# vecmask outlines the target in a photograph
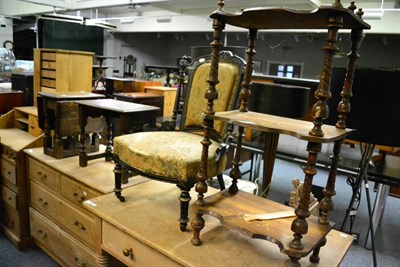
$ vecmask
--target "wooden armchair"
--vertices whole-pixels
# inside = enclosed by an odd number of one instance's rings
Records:
[[[207,80],[210,72],[211,60],[210,56],[196,58],[188,68],[188,83],[186,89],[184,106],[182,111],[179,131],[159,131],[143,132],[120,136],[114,139],[115,179],[116,184],[115,193],[122,203],[125,199],[121,194],[121,185],[122,173],[127,169],[152,179],[174,183],[182,190],[179,199],[181,203],[180,219],[180,230],[185,231],[188,223],[188,209],[190,198],[189,190],[196,184],[198,179],[197,174],[202,152],[201,143],[203,139],[203,120],[201,114],[208,101],[204,97],[204,90],[208,87]],[[224,51],[218,54],[220,58],[217,92],[213,97],[218,99],[215,103],[215,110],[222,111],[231,110],[237,106],[239,89],[242,81],[245,64],[245,61],[228,51]],[[220,184],[223,188],[222,173],[225,169],[227,159],[226,155],[221,154],[221,145],[228,129],[228,124],[221,122],[216,122],[213,129],[210,129],[211,141],[208,161],[208,177],[219,177]]]

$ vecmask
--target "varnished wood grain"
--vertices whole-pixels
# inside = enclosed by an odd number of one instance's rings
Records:
[[[154,249],[154,253],[162,254],[185,266],[218,266],[227,264],[237,266],[283,266],[288,257],[279,252],[279,248],[273,243],[258,239],[252,239],[230,230],[224,226],[216,219],[210,216],[204,216],[206,223],[202,233],[203,245],[196,247],[191,244],[192,229],[188,228],[188,232],[181,232],[176,226],[175,220],[179,212],[179,203],[175,200],[180,191],[176,186],[152,180],[126,189],[124,193],[127,201],[121,204],[112,193],[83,202],[84,206],[107,222],[133,238]],[[327,236],[327,245],[321,248],[321,262],[326,266],[338,266],[342,260],[352,242],[352,236],[333,230]],[[275,210],[282,207],[279,203],[268,202],[272,207],[266,206],[260,209]],[[300,260],[301,266],[320,266],[310,262],[307,258]],[[208,194],[213,194],[217,190],[210,188]],[[191,192],[192,199],[196,196],[196,192]],[[137,254],[141,251],[132,251]],[[118,242],[117,238],[114,242]]]
[[[312,136],[308,133],[312,126],[311,122],[293,119],[254,112],[242,112],[235,110],[236,111],[218,112],[213,116],[209,116],[209,118],[225,121],[237,125],[243,126],[246,128],[254,129],[266,132],[291,135],[301,140],[303,140],[323,143],[327,143],[341,139],[355,130],[349,129],[342,130],[329,125],[323,125],[322,128],[325,134],[323,137]]]

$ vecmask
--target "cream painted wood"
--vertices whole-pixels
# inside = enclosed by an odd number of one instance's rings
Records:
[[[49,220],[34,209],[30,207],[31,231],[32,237],[35,243],[53,258],[62,265],[67,266],[100,266],[96,264],[97,260],[97,256],[93,251],[89,249]]]
[[[55,191],[55,192],[59,192],[61,175],[60,173],[44,165],[38,161],[34,159],[30,158],[28,166],[29,166],[29,178],[40,183]]]
[[[153,248],[148,246],[132,237],[110,224],[104,221],[102,225],[103,230],[102,233],[102,247],[112,255],[128,266],[161,266],[165,267],[172,266],[183,266],[178,263],[170,258],[160,253]]]
[[[102,218],[103,229],[108,229],[105,224],[109,224],[123,233],[153,249],[154,255],[161,254],[185,266],[217,266],[223,264],[235,263],[236,266],[283,266],[287,259],[286,255],[280,253],[278,246],[264,240],[254,239],[244,236],[223,226],[216,218],[209,216],[203,217],[206,221],[205,227],[202,231],[203,246],[193,246],[191,242],[192,232],[181,232],[176,226],[176,217],[178,217],[179,205],[175,195],[179,194],[179,189],[173,185],[152,180],[126,189],[124,193],[127,202],[121,203],[113,194],[109,194],[89,200],[83,203],[86,208]],[[327,236],[328,242],[321,250],[320,256],[323,263],[327,266],[339,266],[352,242],[352,236],[333,230]],[[103,245],[104,250],[123,261],[124,256],[118,256],[109,246]],[[307,257],[300,260],[301,266],[320,266],[310,262]],[[215,193],[215,189],[209,188],[209,194]],[[196,192],[191,192],[191,197],[196,198]],[[189,214],[193,217],[193,212],[190,207]],[[115,243],[120,242],[121,239],[116,239]]]

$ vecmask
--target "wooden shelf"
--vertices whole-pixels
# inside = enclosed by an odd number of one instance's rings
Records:
[[[251,8],[246,9],[242,12],[236,13],[235,14],[218,10],[209,16],[214,19],[223,19],[227,24],[248,29],[252,28],[255,29],[323,29],[328,27],[327,18],[334,13],[336,17],[340,15],[343,19],[342,29],[370,29],[370,25],[366,23],[350,10],[347,8],[342,8],[331,6],[322,6],[317,10],[295,10],[287,8],[271,8],[267,7]]]
[[[206,116],[206,118],[227,122],[232,124],[266,132],[291,135],[301,140],[323,143],[327,143],[342,139],[353,131],[352,129],[348,129],[342,130],[330,125],[323,125],[322,128],[324,133],[324,137],[320,137],[309,135],[309,131],[313,128],[313,123],[311,122],[294,119],[249,111],[250,112],[241,112],[235,109],[234,111],[218,112],[211,116]]]
[[[261,220],[245,221],[245,214],[259,214],[272,213],[286,211],[293,211],[293,208],[280,204],[270,200],[241,191],[239,191],[235,194],[230,194],[227,188],[226,190],[219,192],[205,198],[205,207],[194,206],[199,212],[215,216],[226,226],[252,238],[256,238],[268,240],[278,245],[281,251],[288,255],[299,255],[303,257],[307,256],[314,249],[321,239],[325,237],[334,226],[332,222],[326,225],[322,225],[318,223],[318,217],[312,215],[306,219],[310,227],[308,233],[303,237],[302,241],[304,248],[300,250],[293,249],[288,246],[293,237],[293,233],[290,227],[295,216],[270,220]]]

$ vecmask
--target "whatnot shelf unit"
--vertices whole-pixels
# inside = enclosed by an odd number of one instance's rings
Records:
[[[0,117],[0,141],[1,158],[0,162],[1,174],[0,193],[1,191],[0,210],[1,217],[0,220],[0,229],[12,242],[15,247],[21,250],[30,246],[31,242],[29,227],[28,202],[28,186],[26,170],[26,158],[23,152],[24,149],[42,146],[43,141],[40,129],[37,122],[37,111],[35,107],[17,107]]]
[[[300,259],[312,253],[310,261],[319,262],[319,249],[326,244],[326,236],[334,225],[328,219],[329,212],[333,207],[332,198],[335,194],[335,184],[337,164],[340,159],[340,148],[344,138],[353,131],[346,128],[345,120],[350,110],[349,99],[352,95],[351,89],[358,52],[363,36],[363,30],[371,27],[362,20],[362,10],[355,13],[356,7],[353,1],[348,9],[343,7],[340,0],[336,0],[331,6],[322,6],[316,10],[308,11],[283,8],[249,8],[235,14],[224,12],[225,1],[219,0],[217,10],[210,15],[213,20],[214,40],[211,44],[212,48],[212,58],[209,82],[205,97],[208,101],[203,116],[204,133],[202,157],[198,175],[201,179],[196,186],[198,197],[194,204],[195,216],[191,222],[194,231],[192,245],[201,245],[200,232],[205,223],[202,215],[207,214],[217,217],[223,224],[253,238],[261,238],[277,244],[282,252],[289,256],[288,264],[298,267]],[[318,88],[315,93],[316,101],[312,109],[313,122],[309,122],[254,112],[248,110],[249,97],[251,96],[250,85],[253,68],[253,58],[255,54],[255,41],[259,29],[327,29],[326,43],[322,48],[325,55]],[[256,216],[284,211],[290,208],[250,194],[239,192],[236,181],[241,178],[241,146],[245,128],[260,130],[266,134],[266,142],[264,148],[264,160],[273,166],[279,134],[291,135],[299,139],[308,141],[307,151],[308,151],[307,165],[303,167],[305,178],[302,192],[298,206],[294,211],[294,218],[281,218],[270,220],[245,220],[248,214]],[[226,24],[248,29],[247,64],[241,93],[239,110],[220,112],[214,112],[214,100],[218,98],[215,87],[218,82],[218,52],[222,46],[221,37]],[[207,168],[208,148],[210,144],[210,131],[213,127],[214,120],[220,120],[238,126],[236,153],[233,160],[230,175],[233,184],[228,189],[207,197],[203,194],[207,193]],[[351,29],[351,50],[348,56],[349,61],[341,101],[338,105],[338,122],[334,127],[322,124],[329,114],[327,102],[331,96],[330,87],[333,64],[333,57],[339,49],[336,45],[339,29]],[[330,172],[323,192],[325,196],[320,205],[321,214],[319,217],[311,216],[309,211],[310,195],[318,154],[321,150],[322,143],[334,142],[334,146]]]

